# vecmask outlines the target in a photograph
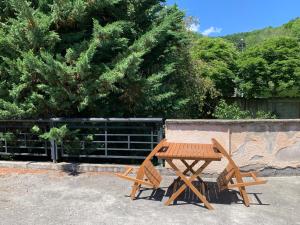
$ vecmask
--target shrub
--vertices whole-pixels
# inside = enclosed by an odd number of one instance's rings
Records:
[[[255,113],[252,113],[248,110],[243,110],[235,103],[231,104],[227,104],[224,100],[220,100],[218,104],[215,109],[213,116],[217,118],[218,119],[276,119],[276,116],[269,112],[267,112],[260,110]]]

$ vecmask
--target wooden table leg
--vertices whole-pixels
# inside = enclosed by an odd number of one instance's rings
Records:
[[[183,180],[185,184],[182,185],[168,200],[165,204],[166,205],[168,205],[178,197],[186,188],[187,187],[189,187],[197,196],[204,204],[208,209],[213,209],[213,208],[202,194],[196,189],[192,183],[192,182],[207,166],[211,161],[205,161],[205,162],[188,180],[185,176],[176,166],[172,161],[171,159],[167,160],[168,164],[174,169],[177,175],[178,176]]]
[[[187,168],[184,172],[183,174],[186,175],[187,172],[185,171],[191,171],[192,174],[195,174],[195,170],[193,168],[199,161],[200,160],[195,160],[190,166],[185,160],[181,160],[181,161]],[[200,176],[197,176],[197,178],[201,183],[202,194],[203,192],[204,194],[207,187],[206,183],[203,180]]]
[[[198,160],[194,160],[190,166],[185,160],[181,160],[183,164],[187,167],[183,173],[185,176],[190,170],[193,174],[195,171],[194,172],[193,167],[200,161]],[[177,177],[173,182],[171,185],[173,185],[173,194],[176,191],[177,187],[177,182],[178,184],[181,179],[180,177]],[[203,181],[202,180],[199,176],[197,177],[199,181]]]
[[[168,205],[173,201],[185,190],[186,186],[184,183],[177,191],[178,192],[173,193],[173,194],[168,200],[165,204],[166,205]],[[204,163],[194,174],[190,179],[193,180],[205,169],[210,162],[211,161],[208,161]],[[179,172],[179,170],[173,163],[173,165],[178,169],[172,168],[176,171],[178,170]],[[181,177],[179,176],[178,178],[180,179]],[[171,167],[173,167],[172,164]]]
[[[193,168],[199,161],[200,160],[195,160],[190,166],[185,160],[181,160],[181,161],[187,168],[183,173],[185,176],[189,171],[193,174],[195,174],[195,172]],[[204,182],[198,175],[197,178],[200,182]]]
[[[185,160],[181,160],[181,162],[187,167],[186,170],[182,173],[186,175],[187,172],[192,171],[190,172],[195,173],[193,171],[193,167],[200,161],[198,160],[194,160],[190,166]]]

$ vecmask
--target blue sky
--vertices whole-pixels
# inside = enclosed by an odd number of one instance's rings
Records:
[[[245,32],[263,28],[269,26],[279,26],[296,17],[300,17],[300,0],[167,0],[167,5],[177,4],[179,8],[185,11],[188,16],[194,16],[200,19],[200,27],[193,27],[194,30],[209,36],[220,36],[240,32]]]

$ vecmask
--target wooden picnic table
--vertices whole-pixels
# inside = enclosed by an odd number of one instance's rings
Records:
[[[154,155],[160,159],[164,159],[174,170],[178,176],[177,180],[182,180],[184,183],[177,191],[173,193],[171,197],[166,201],[165,205],[169,205],[173,201],[188,187],[192,190],[195,194],[204,204],[208,209],[214,209],[207,200],[205,196],[198,191],[198,189],[191,183],[197,178],[203,182],[200,175],[207,166],[213,161],[220,161],[222,157],[222,154],[214,150],[213,145],[211,144],[184,143],[179,143],[165,142],[158,152]],[[174,164],[173,160],[180,160],[186,168],[186,169],[181,170]],[[193,169],[201,160],[204,163],[197,169]],[[189,178],[187,175],[189,172],[192,174]],[[187,162],[191,160],[191,163]]]

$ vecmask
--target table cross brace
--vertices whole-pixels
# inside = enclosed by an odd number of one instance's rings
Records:
[[[170,203],[176,199],[188,186],[203,203],[208,209],[213,209],[213,208],[206,199],[204,195],[202,195],[192,183],[200,174],[210,163],[212,161],[206,160],[205,162],[200,168],[193,172],[193,175],[188,179],[185,175],[184,173],[186,170],[183,172],[180,171],[177,166],[173,163],[171,159],[167,159],[168,164],[175,170],[177,176],[181,179],[182,179],[185,184],[182,185],[165,203],[165,205],[170,205]],[[189,169],[190,171],[190,168],[186,168]]]

